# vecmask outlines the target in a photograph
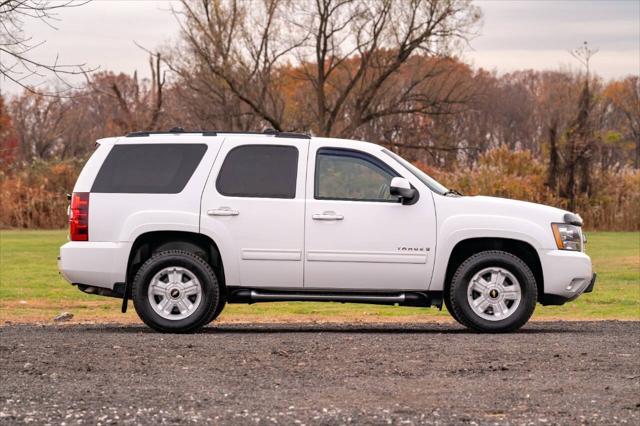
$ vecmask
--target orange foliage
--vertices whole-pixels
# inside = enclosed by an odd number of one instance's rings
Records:
[[[546,165],[534,157],[530,151],[513,151],[503,146],[483,153],[471,170],[465,169],[451,171],[429,168],[419,164],[417,165],[446,186],[457,189],[466,195],[485,195],[516,199],[554,206],[567,209],[567,200],[559,197],[545,186]],[[640,203],[640,171],[629,168],[624,168],[617,171],[594,170],[593,179],[594,192],[590,198],[584,195],[577,199],[576,210],[583,218],[588,229],[605,230],[640,230],[640,211],[637,207]]]
[[[82,165],[80,162],[66,161],[68,162],[52,163],[36,162],[27,167],[16,170],[0,170],[0,197],[2,201],[0,209],[0,228],[58,228],[65,227],[67,222],[66,212],[68,203],[66,193],[71,192]]]
[[[14,130],[12,121],[5,106],[4,98],[0,95],[0,165],[12,164],[16,159],[18,155],[18,148],[19,150],[18,139]]]

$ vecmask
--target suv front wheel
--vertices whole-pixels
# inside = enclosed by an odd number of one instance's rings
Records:
[[[529,267],[519,258],[510,253],[499,251],[484,251],[471,256],[459,266],[452,279],[447,298],[454,317],[463,324],[477,331],[486,332],[507,332],[517,330],[527,322],[533,313],[537,299],[537,290],[535,278]]]
[[[221,302],[219,285],[214,272],[208,263],[200,257],[190,252],[181,250],[167,250],[155,254],[142,265],[135,276],[132,287],[132,293],[135,309],[141,319],[149,326],[159,331],[177,333],[194,331],[207,324]]]

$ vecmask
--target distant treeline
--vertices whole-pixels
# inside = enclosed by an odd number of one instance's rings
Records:
[[[184,30],[175,45],[149,54],[150,79],[105,71],[87,76],[85,84],[58,97],[42,96],[27,90],[15,97],[0,99],[0,180],[2,200],[0,227],[57,227],[65,225],[65,192],[70,191],[81,164],[93,150],[95,139],[140,130],[165,130],[177,126],[187,129],[261,130],[267,127],[335,137],[361,139],[379,143],[411,160],[446,184],[469,194],[497,195],[547,203],[579,212],[593,229],[639,229],[640,157],[640,79],[637,75],[606,82],[587,71],[520,71],[502,75],[469,66],[455,52],[473,34],[481,20],[481,10],[466,0],[418,0],[414,2],[392,2],[375,0],[300,2],[273,0],[264,2],[204,1],[184,0],[176,12]],[[584,66],[592,53],[585,47],[578,55]]]

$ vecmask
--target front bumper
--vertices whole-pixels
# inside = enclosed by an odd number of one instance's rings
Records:
[[[588,290],[592,291],[595,280],[590,257],[582,252],[576,252],[561,250],[541,250],[539,253],[543,273],[544,283],[544,295],[549,299],[555,299],[567,301],[573,300]]]
[[[583,292],[584,293],[591,293],[593,290],[595,285],[597,274],[594,272],[592,276],[591,282]]]

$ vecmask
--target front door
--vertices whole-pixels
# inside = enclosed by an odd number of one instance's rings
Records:
[[[309,169],[307,180],[306,234],[305,289],[377,290],[427,290],[432,268],[436,237],[435,232],[435,218],[432,194],[413,177],[383,153],[381,148],[365,145],[362,150],[346,149],[312,140],[309,149]],[[392,177],[404,176],[419,190],[420,196],[414,205],[404,205],[388,191]]]
[[[289,139],[259,136],[232,136],[225,139],[212,169],[202,197],[201,210],[201,232],[211,237],[220,247],[227,286],[301,288],[303,284],[303,272],[305,181],[308,140]]]

